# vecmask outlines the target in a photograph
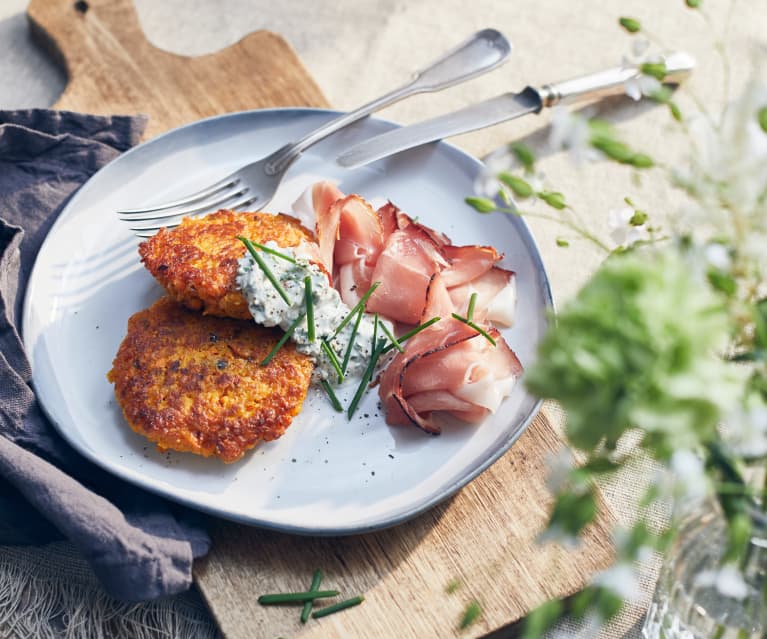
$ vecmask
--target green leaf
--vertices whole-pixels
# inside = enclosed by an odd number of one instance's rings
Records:
[[[600,135],[592,138],[591,142],[592,146],[606,155],[610,158],[621,163],[630,163],[634,155],[633,151],[625,144],[615,139]]]
[[[767,299],[761,299],[755,303],[754,307],[755,343],[756,346],[763,349],[767,349]]]
[[[767,106],[760,108],[757,114],[758,121],[761,128],[767,134]]]
[[[532,150],[527,146],[520,142],[516,142],[509,145],[509,148],[517,159],[527,171],[532,172],[534,168],[535,156]]]
[[[640,22],[634,18],[626,17],[621,17],[619,20],[619,24],[628,32],[633,34],[639,32],[641,28]]]
[[[640,71],[644,74],[655,78],[660,81],[663,81],[667,74],[667,69],[664,62],[650,63],[652,62],[647,62],[640,65]]]
[[[563,193],[557,192],[542,191],[537,194],[539,198],[554,209],[559,210],[566,208],[566,205]]]
[[[525,620],[523,633],[521,639],[540,639],[548,629],[553,626],[563,613],[564,607],[561,601],[557,600],[551,600],[542,604],[529,613]]]
[[[737,561],[748,547],[752,534],[752,524],[751,517],[744,513],[739,513],[728,519],[728,544],[724,559],[725,562],[730,561]]]
[[[707,279],[713,288],[729,296],[734,295],[737,289],[737,283],[733,277],[716,269],[710,269],[707,274]]]
[[[482,197],[470,197],[465,197],[465,203],[474,208],[478,213],[488,213],[496,210],[496,205],[494,201],[488,198]]]
[[[460,629],[464,629],[479,619],[482,615],[482,610],[480,605],[475,599],[467,605],[459,624]]]
[[[556,527],[574,536],[579,534],[583,529],[595,519],[597,512],[596,500],[591,492],[581,493],[564,492],[558,495],[549,521],[549,527]]]
[[[522,198],[528,198],[534,193],[533,189],[528,182],[519,177],[507,172],[503,172],[498,176],[502,183],[509,187],[516,195]]]
[[[681,111],[676,103],[672,101],[668,101],[668,106],[672,116],[676,121],[681,122],[683,121],[683,116]],[[765,111],[766,116],[763,128],[767,125],[767,109]],[[767,128],[765,128],[766,133],[767,132]]]

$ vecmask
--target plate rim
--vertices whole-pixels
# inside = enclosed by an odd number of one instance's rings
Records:
[[[40,400],[33,366],[31,380],[38,405],[64,441],[87,460],[120,479],[149,492],[197,511],[249,526],[296,535],[324,537],[357,535],[390,528],[411,520],[424,513],[450,498],[489,468],[513,446],[540,412],[543,400],[537,399],[526,416],[512,434],[480,464],[424,502],[420,502],[411,508],[385,520],[367,524],[345,526],[336,528],[314,528],[292,524],[281,524],[198,503],[192,499],[165,489],[150,477],[132,473],[101,459],[97,454],[77,442],[50,412],[48,406]],[[97,171],[79,187],[61,210],[45,237],[35,258],[24,294],[20,335],[27,354],[26,334],[32,311],[33,290],[40,257],[69,209],[76,207],[85,187],[104,171],[124,158],[173,134],[211,122],[246,116],[288,115],[293,113],[341,116],[345,111],[333,109],[295,106],[291,107],[276,107],[230,112],[207,117],[172,128],[121,153]],[[530,250],[536,272],[540,278],[544,309],[547,313],[546,324],[550,325],[550,316],[555,313],[555,305],[549,279],[538,244],[524,217],[518,217],[517,221],[522,241]],[[445,153],[452,154],[465,165],[482,165],[481,160],[451,143],[441,140],[428,145]],[[398,128],[404,126],[389,119],[369,116],[373,120]],[[34,359],[27,355],[31,366]],[[375,162],[386,161],[387,157]]]

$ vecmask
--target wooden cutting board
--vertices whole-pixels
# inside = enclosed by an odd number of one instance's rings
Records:
[[[610,559],[609,522],[601,519],[592,529],[578,552],[569,554],[554,546],[537,546],[535,539],[545,523],[550,500],[545,485],[546,457],[561,447],[561,438],[544,413],[537,418],[511,451],[456,496],[407,524],[376,533],[344,538],[307,538],[265,531],[217,520],[212,525],[213,548],[208,556],[194,566],[197,584],[226,637],[369,637],[398,639],[481,635],[517,620],[547,597],[570,595]],[[32,0],[28,11],[33,36],[63,65],[70,81],[55,108],[102,114],[149,114],[147,137],[203,117],[240,110],[287,105],[328,106],[325,98],[289,45],[280,36],[264,31],[253,33],[224,51],[191,59],[159,50],[145,40],[130,0]],[[366,602],[356,609],[300,626],[296,609],[264,608],[255,603],[259,593],[306,589],[317,566],[325,571],[324,585],[348,595],[365,594]],[[466,604],[476,599],[484,610],[480,620],[461,632],[457,626]],[[452,581],[460,585],[451,594],[445,589]]]

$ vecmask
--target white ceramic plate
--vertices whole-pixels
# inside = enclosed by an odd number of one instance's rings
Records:
[[[35,390],[47,414],[67,441],[89,459],[122,478],[186,505],[244,523],[304,534],[350,534],[381,528],[405,521],[453,494],[497,459],[517,439],[537,411],[538,403],[519,383],[497,412],[480,426],[450,425],[440,437],[428,436],[415,428],[387,427],[375,392],[369,393],[351,422],[331,409],[323,395],[312,388],[300,414],[281,440],[259,446],[233,465],[180,453],[162,454],[126,426],[106,374],[126,330],[128,318],[160,297],[163,291],[138,261],[137,240],[115,214],[115,209],[163,201],[199,188],[337,116],[333,111],[306,109],[273,109],[232,114],[208,119],[171,131],[128,152],[97,173],[71,200],[53,227],[38,256],[26,296],[23,323],[25,343],[32,361]],[[523,220],[497,214],[481,216],[464,204],[480,166],[473,158],[445,143],[428,145],[353,171],[341,170],[332,159],[351,144],[396,126],[383,120],[368,119],[315,146],[293,167],[269,210],[286,210],[307,186],[320,178],[337,179],[341,189],[380,202],[388,198],[412,216],[448,234],[456,244],[492,244],[507,255],[503,265],[518,273],[519,302],[516,325],[504,335],[525,366],[532,361],[535,345],[546,328],[546,310],[551,302],[547,279],[535,244]]]

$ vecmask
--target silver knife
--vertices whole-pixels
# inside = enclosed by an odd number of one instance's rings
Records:
[[[641,71],[636,67],[618,67],[552,84],[546,84],[539,88],[529,86],[518,93],[507,93],[450,113],[384,133],[359,143],[340,154],[336,159],[337,163],[348,168],[356,167],[420,145],[494,125],[532,113],[538,113],[545,107],[623,93],[626,82],[639,77]],[[696,63],[688,53],[676,52],[663,56],[666,72],[663,83],[677,84],[690,74]]]

